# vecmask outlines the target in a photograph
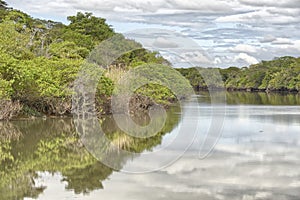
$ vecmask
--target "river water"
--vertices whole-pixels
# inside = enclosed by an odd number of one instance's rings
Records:
[[[227,103],[223,105],[219,104],[212,106],[208,93],[201,93],[196,97],[197,101],[187,102],[181,107],[173,107],[168,110],[165,125],[157,135],[147,138],[136,139],[132,137],[128,137],[119,129],[112,116],[108,116],[98,121],[110,141],[119,148],[116,152],[126,150],[136,154],[116,159],[109,153],[110,159],[117,163],[118,169],[112,169],[104,162],[100,162],[84,147],[86,142],[79,140],[76,131],[76,123],[71,118],[23,120],[8,122],[1,122],[0,135],[0,199],[81,199],[85,200],[105,199],[114,200],[127,199],[134,200],[147,199],[151,200],[162,199],[221,199],[239,200],[266,199],[300,199],[300,96],[291,94],[285,95],[280,94],[250,93],[236,92],[227,94]],[[104,152],[113,150],[106,148]]]

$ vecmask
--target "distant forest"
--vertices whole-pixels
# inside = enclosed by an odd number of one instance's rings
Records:
[[[248,67],[239,68],[235,67],[231,67],[224,69],[218,69],[222,78],[222,81],[214,81],[214,76],[205,76],[209,77],[208,80],[204,80],[202,74],[209,74],[211,70],[216,70],[215,68],[213,69],[197,67],[184,69],[178,69],[179,72],[190,81],[191,85],[197,90],[206,89],[209,87],[214,88],[220,88],[224,87],[228,90],[232,91],[236,90],[257,91],[265,91],[270,92],[274,91],[293,92],[300,92],[300,58],[296,58],[287,56],[285,57],[276,58],[271,61],[263,61],[258,64],[255,64]]]

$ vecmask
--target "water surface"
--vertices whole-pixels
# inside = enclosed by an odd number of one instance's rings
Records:
[[[183,124],[183,117],[198,120],[200,128],[196,134],[197,138],[189,149],[182,157],[171,165],[155,172],[139,174],[130,174],[113,170],[97,161],[92,155],[88,153],[78,139],[72,119],[46,119],[6,122],[1,122],[0,135],[0,178],[0,199],[117,199],[217,199],[300,199],[300,110],[299,95],[289,95],[257,93],[228,93],[226,110],[221,137],[210,156],[199,160],[199,150],[207,132],[212,124],[212,107],[207,93],[202,93],[197,97],[201,104],[189,103],[185,104],[183,109],[175,108],[170,109],[165,127],[156,136],[146,139],[135,139],[126,137],[118,128],[111,117],[104,118],[99,122],[112,142],[121,148],[136,152],[146,152],[151,153],[172,142]],[[150,162],[154,163],[166,157],[180,155],[184,150],[186,141],[182,141],[167,151],[162,151],[156,160],[146,160],[141,156],[124,158],[116,161],[122,169],[137,169],[142,168]],[[194,128],[185,127],[186,140],[191,139],[194,132]],[[184,113],[186,108],[195,108],[201,112]]]

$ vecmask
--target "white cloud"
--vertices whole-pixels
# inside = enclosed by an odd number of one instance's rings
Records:
[[[290,39],[286,38],[278,38],[276,39],[271,43],[277,45],[281,45],[285,44],[286,46],[286,44],[291,45],[292,43],[292,41]]]
[[[257,47],[252,46],[247,44],[238,44],[238,45],[232,48],[230,48],[230,51],[234,52],[238,52],[251,53],[256,53],[258,51]]]
[[[222,64],[222,61],[220,57],[216,57],[214,60],[214,64],[217,65]]]
[[[234,62],[245,62],[250,65],[252,64],[256,64],[260,62],[255,58],[245,53],[240,53],[240,54],[234,57]]]

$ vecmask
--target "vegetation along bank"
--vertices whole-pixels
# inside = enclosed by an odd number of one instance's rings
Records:
[[[107,67],[98,82],[96,94],[96,108],[98,115],[111,113],[110,102],[116,83],[124,73],[141,65],[150,70],[152,65],[160,66],[161,70],[156,70],[155,76],[163,78],[166,73],[180,91],[185,91],[186,83],[179,77],[185,77],[196,90],[207,89],[207,85],[216,88],[224,86],[221,82],[215,82],[213,75],[210,80],[204,80],[200,74],[209,73],[211,69],[199,68],[179,69],[175,70],[170,67],[170,63],[157,52],[153,52],[143,48],[141,44],[127,39],[122,35],[115,32],[111,26],[107,24],[105,19],[93,16],[92,13],[78,13],[74,16],[68,16],[69,25],[47,20],[35,19],[23,12],[9,7],[4,1],[0,0],[0,120],[5,120],[17,117],[65,116],[71,114],[71,106],[72,90],[79,71],[86,61],[92,50],[102,42],[113,36],[117,36],[141,48],[124,54]],[[232,67],[225,69],[219,69],[225,86],[229,90],[244,90],[281,91],[300,92],[300,58],[283,57],[268,61],[264,61],[258,64],[243,68]],[[135,110],[146,109],[155,102],[162,105],[167,106],[176,101],[177,96],[167,87],[151,82],[137,89],[131,100],[131,108]],[[185,93],[181,93],[180,99]]]

